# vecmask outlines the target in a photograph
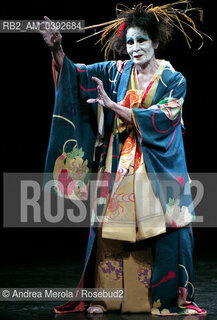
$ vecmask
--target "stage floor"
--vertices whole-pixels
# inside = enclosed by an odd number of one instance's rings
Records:
[[[5,264],[1,266],[1,288],[75,288],[81,271],[82,267],[77,258],[76,261],[70,260],[64,262],[51,260],[47,261],[36,261]],[[13,302],[8,301],[4,302],[0,302],[0,319],[5,320],[33,320],[37,319],[50,320],[83,320],[93,318],[99,320],[119,320],[145,320],[162,319],[162,317],[154,316],[143,314],[130,314],[108,313],[92,316],[85,313],[77,313],[62,315],[56,315],[53,310],[53,307],[65,303],[61,301],[56,302],[46,301],[41,302],[31,301],[23,301]],[[205,308],[209,314],[206,317],[202,316],[170,316],[169,319],[173,320],[177,319],[196,320],[217,320],[217,259],[206,257],[194,260],[195,270],[195,292],[196,302],[201,308]]]

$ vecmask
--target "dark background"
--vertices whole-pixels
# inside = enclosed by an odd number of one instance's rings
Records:
[[[2,115],[1,119],[2,131],[2,156],[3,161],[2,172],[43,172],[49,136],[54,100],[54,85],[51,70],[51,55],[40,34],[19,34],[0,34],[1,40],[1,76],[2,84],[1,101]],[[198,28],[212,36],[214,42],[205,39],[204,47],[200,51],[196,50],[199,43],[196,37],[191,51],[188,47],[182,34],[178,32],[175,33],[173,41],[157,57],[169,60],[176,70],[181,71],[187,80],[187,94],[184,106],[183,116],[186,128],[184,139],[188,168],[189,172],[216,172],[216,84],[215,75],[216,57],[214,56],[215,32],[216,19],[213,0],[198,0],[192,5],[204,8],[204,24],[201,25],[198,18]],[[83,229],[67,229],[1,229],[1,256],[8,261],[17,261],[51,259],[57,257],[62,260],[69,256],[77,256],[84,251],[85,241],[88,231]],[[64,1],[58,2],[32,2],[26,5],[19,1],[16,5],[9,3],[5,3],[5,11],[1,13],[1,19],[43,19],[44,14],[55,20],[68,19],[84,19],[87,25],[94,24],[115,19],[115,1]],[[68,57],[75,62],[83,62],[88,64],[104,60],[100,45],[94,46],[95,41],[99,38],[92,38],[80,43],[75,42],[83,35],[63,33],[63,48]],[[201,229],[194,229],[195,241],[195,256],[214,255],[213,246],[216,240],[216,228]],[[127,5],[132,6],[135,1],[121,1]],[[213,206],[213,214],[217,213]],[[164,2],[158,0],[158,5]]]

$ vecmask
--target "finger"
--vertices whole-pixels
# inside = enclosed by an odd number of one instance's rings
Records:
[[[99,84],[102,84],[102,82],[99,78],[92,76],[92,80]]]
[[[46,33],[52,34],[52,30],[50,28],[50,23],[46,21],[42,21],[44,22],[41,22],[40,27],[40,31],[43,31],[44,35]]]
[[[56,30],[55,28],[55,31],[53,27],[52,29],[51,27],[53,23],[52,19],[51,21],[47,16],[44,16],[45,22],[44,20],[45,29],[51,34],[53,34]]]
[[[98,98],[102,99],[106,98],[107,95],[104,89],[103,84],[101,84],[97,86],[98,94]]]
[[[51,31],[51,33],[55,33],[56,35],[56,33],[60,34],[59,30],[58,29],[50,28],[53,23],[52,19],[51,21],[47,16],[44,16],[45,21],[46,20],[45,24],[47,27],[47,22],[49,26],[49,31]]]
[[[99,84],[97,87],[99,96],[102,97],[104,93],[104,89],[102,84]]]
[[[46,33],[44,30],[40,30],[40,25],[39,28],[34,29],[34,31],[40,33],[42,35]]]
[[[47,33],[51,36],[54,37],[58,40],[59,39],[61,40],[62,37],[60,32],[59,29],[54,29],[56,28],[51,27],[50,23],[48,24],[44,24],[46,25],[42,26],[43,29],[41,30],[45,31],[44,33],[48,32]]]
[[[96,77],[92,76],[92,80],[96,82],[99,86],[102,86],[102,81]]]
[[[40,23],[40,28],[41,30],[45,30],[45,27],[47,22],[43,21]]]
[[[39,25],[39,28],[35,29],[36,32],[38,32],[43,35],[44,34],[46,33],[45,24],[44,20],[43,23],[42,21]]]
[[[91,103],[89,104],[94,103],[95,103],[99,101],[99,99],[97,98],[95,99],[87,99],[87,103]]]
[[[46,21],[51,23],[53,21],[49,19],[50,18],[46,16],[44,16],[44,18]]]
[[[49,26],[50,27],[52,21],[45,16],[45,21],[42,22],[42,25],[43,23],[45,27]]]

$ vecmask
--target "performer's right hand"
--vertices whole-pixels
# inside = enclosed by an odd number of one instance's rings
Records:
[[[45,21],[44,21],[40,24],[40,28],[39,33],[43,36],[44,40],[48,47],[52,50],[57,50],[61,47],[62,37],[62,36],[59,30],[52,27],[52,21],[46,16],[44,16]]]
[[[44,40],[47,45],[51,50],[52,55],[55,62],[55,65],[58,70],[61,70],[62,64],[63,66],[64,57],[64,53],[61,44],[62,40],[62,36],[59,30],[54,28],[54,25],[52,25],[52,21],[46,16],[44,16],[45,21],[44,21],[40,24],[40,28],[39,33],[43,35]]]

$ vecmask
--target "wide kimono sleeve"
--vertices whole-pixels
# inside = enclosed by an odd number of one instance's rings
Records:
[[[184,100],[186,93],[186,82],[185,78],[180,74],[182,73],[175,72],[175,75],[171,77],[167,80],[167,83],[163,82],[160,83],[153,99],[152,105],[147,109],[140,108],[138,109],[133,109],[133,117],[134,123],[142,145],[147,146],[151,148],[157,148],[164,149],[164,151],[169,150],[173,140],[173,136],[178,127],[183,128],[182,117],[182,108]]]
[[[87,160],[89,169],[91,167],[93,159],[96,138],[98,133],[99,113],[99,107],[96,103],[91,105],[86,102],[88,98],[96,98],[98,94],[95,82],[90,78],[93,76],[97,77],[103,81],[104,88],[110,97],[115,101],[113,82],[108,80],[113,78],[116,72],[116,63],[112,61],[93,64],[89,66],[82,64],[74,64],[65,54],[63,65],[59,73],[55,69],[53,61],[53,73],[55,85],[55,102],[51,127],[50,136],[45,166],[45,172],[53,172],[54,165],[57,157],[67,153],[72,156],[77,152],[77,155],[82,156],[83,161]],[[74,154],[69,154],[70,151]]]
[[[182,107],[186,92],[186,81],[182,74],[173,70],[165,70],[162,75],[151,105],[148,109],[139,108],[137,109],[132,109],[134,123],[143,154],[148,173],[152,181],[153,188],[160,199],[164,209],[171,203],[177,203],[188,206],[190,211],[193,213],[193,208],[190,207],[192,202],[189,185],[189,177],[187,171],[182,133],[184,127],[182,121]]]

